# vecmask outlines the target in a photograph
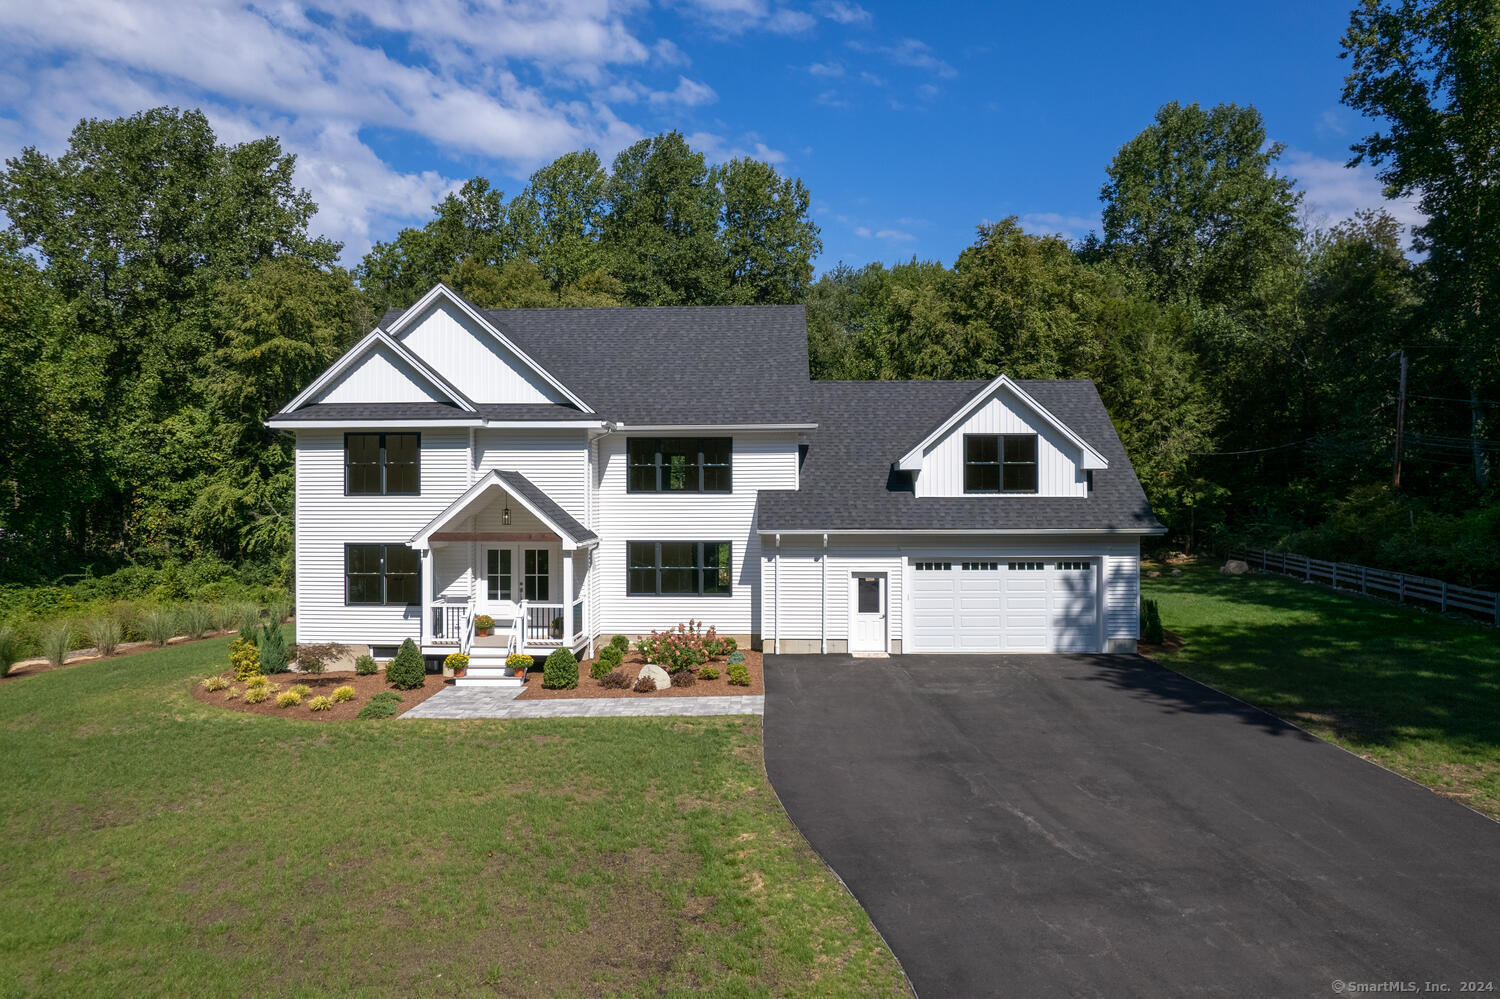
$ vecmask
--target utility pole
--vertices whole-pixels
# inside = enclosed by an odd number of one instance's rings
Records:
[[[1401,483],[1401,468],[1404,432],[1408,363],[1404,348],[1399,353],[1399,383],[1392,485],[1399,490]]]

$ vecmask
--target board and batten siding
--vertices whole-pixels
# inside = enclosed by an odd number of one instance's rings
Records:
[[[428,305],[424,313],[401,330],[396,339],[475,403],[555,403],[565,401],[563,396],[517,356],[508,350],[487,331],[445,298]]]
[[[315,642],[337,641],[352,644],[396,644],[408,637],[420,640],[420,607],[345,605],[345,545],[351,543],[404,544],[467,488],[468,440],[467,430],[425,429],[421,431],[421,496],[344,496],[344,435],[342,431],[298,430],[295,445],[295,524],[297,631],[299,640]]]
[[[476,480],[494,469],[515,471],[524,476],[582,524],[588,525],[588,447],[586,431],[581,428],[577,430],[480,429],[475,432],[477,459]]]
[[[1038,496],[1087,496],[1087,479],[1081,467],[1078,448],[1016,401],[1004,387],[999,387],[994,396],[924,451],[922,467],[914,482],[915,496],[964,496],[964,435],[969,434],[1015,434],[1036,433],[1038,438]],[[994,501],[1003,502],[1006,497],[997,494]]]
[[[776,614],[777,584],[774,540],[767,536],[761,564],[763,591],[761,633],[768,649],[778,632],[783,642],[797,642],[799,647],[822,642],[824,614],[830,651],[842,651],[848,638],[849,578],[858,573],[888,573],[889,634],[905,648],[912,647],[904,629],[910,618],[908,603],[912,559],[1005,560],[1009,558],[1092,559],[1100,566],[1105,642],[1133,643],[1138,634],[1139,540],[1134,538],[1063,537],[999,539],[981,536],[934,539],[900,539],[888,535],[829,536],[826,609],[822,600],[822,537],[782,535],[779,588],[782,608],[779,623]]]
[[[369,350],[352,369],[347,371],[318,396],[317,402],[330,403],[361,403],[376,399],[386,402],[414,403],[425,402],[449,402],[447,398],[433,388],[425,377],[413,371],[407,363],[401,360],[386,346],[380,345]]]
[[[599,535],[596,605],[599,610],[598,633],[638,635],[693,619],[703,621],[725,634],[758,635],[760,615],[760,540],[754,529],[754,512],[759,489],[795,489],[798,475],[798,445],[795,433],[733,433],[732,493],[630,493],[626,487],[626,439],[634,434],[622,432],[600,438],[595,530]],[[627,596],[626,547],[628,541],[728,541],[731,545],[731,596]],[[704,430],[704,436],[725,436]]]

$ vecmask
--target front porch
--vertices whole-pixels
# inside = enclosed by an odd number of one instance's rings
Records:
[[[542,659],[559,647],[581,656],[591,653],[589,581],[597,538],[519,473],[496,470],[486,475],[412,540],[422,557],[422,652],[430,657],[462,652],[471,657],[467,676],[456,681],[461,685],[520,686],[524,679],[507,676],[502,664],[509,655],[519,653]]]

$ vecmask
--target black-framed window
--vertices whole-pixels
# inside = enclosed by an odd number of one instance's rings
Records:
[[[967,434],[964,438],[964,488],[966,493],[1007,492],[1022,492],[1033,493],[1037,491],[1037,434]]]
[[[627,543],[627,595],[731,595],[732,553],[730,542],[662,541],[633,541]]]
[[[627,490],[633,492],[732,492],[732,438],[664,438],[632,437],[627,440]]]
[[[420,495],[420,433],[345,433],[345,495]]]
[[[510,549],[502,548],[492,548],[487,550],[486,561],[486,591],[488,600],[512,600],[512,553]]]
[[[416,550],[400,544],[345,544],[346,605],[414,605],[420,603],[420,555]]]

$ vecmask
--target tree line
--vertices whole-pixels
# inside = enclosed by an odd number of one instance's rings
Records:
[[[1380,125],[1351,149],[1351,163],[1371,163],[1392,196],[1415,196],[1425,216],[1408,254],[1399,225],[1382,210],[1315,225],[1255,107],[1169,103],[1102,168],[1100,230],[1077,242],[1026,232],[1014,218],[982,225],[957,259],[812,269],[822,246],[805,185],[752,158],[712,166],[675,131],[638,141],[606,166],[591,149],[566,154],[538,170],[510,197],[478,176],[434,206],[431,219],[377,244],[350,270],[337,265],[339,246],[308,232],[315,207],[276,138],[223,145],[201,112],[158,108],[121,119],[81,121],[57,158],[27,148],[0,171],[0,374],[12,390],[0,396],[0,579],[40,580],[85,567],[217,559],[285,580],[290,571],[292,469],[288,442],[262,422],[394,306],[404,306],[441,280],[484,307],[805,303],[814,378],[1089,378],[1095,380],[1157,510],[1179,547],[1246,540],[1462,579],[1495,581],[1500,508],[1494,501],[1490,412],[1500,394],[1500,337],[1496,337],[1500,155],[1500,1],[1361,0],[1341,44],[1351,67],[1343,101]],[[1411,366],[1403,485],[1390,487],[1400,356]]]

